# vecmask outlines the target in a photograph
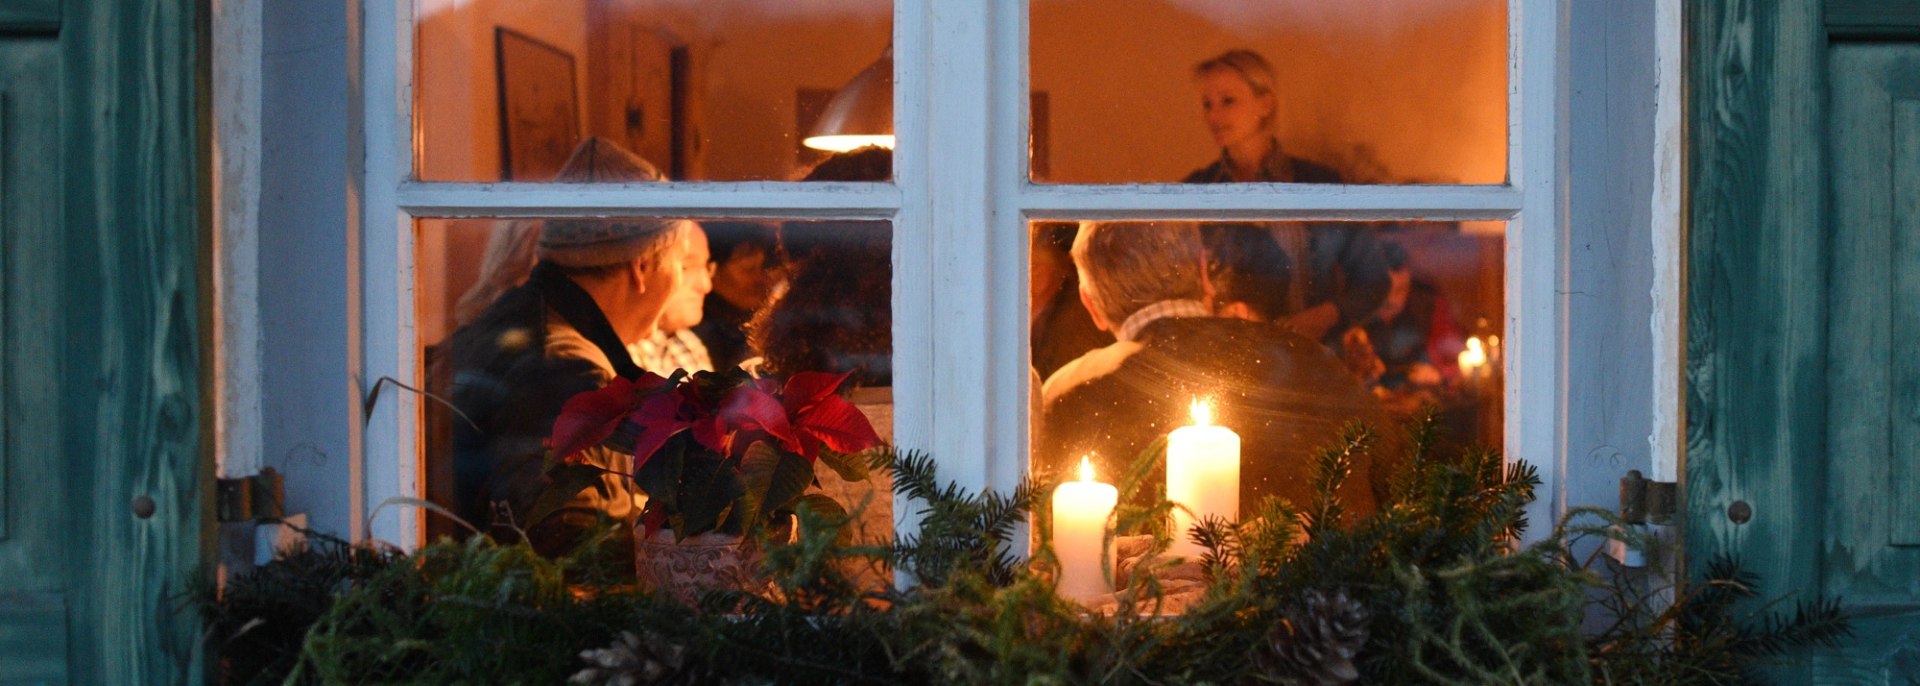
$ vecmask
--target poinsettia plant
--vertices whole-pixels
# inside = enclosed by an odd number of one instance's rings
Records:
[[[675,373],[671,378],[648,373],[636,380],[615,378],[604,387],[576,395],[567,402],[555,422],[548,444],[556,459],[579,466],[583,451],[600,445],[634,456],[632,480],[649,497],[640,517],[649,535],[663,527],[672,529],[681,540],[710,531],[744,535],[783,520],[805,501],[816,511],[845,512],[840,505],[824,495],[805,493],[815,482],[814,462],[823,461],[842,477],[853,482],[867,478],[865,461],[853,455],[881,443],[866,416],[836,392],[848,375],[806,372],[784,379],[754,378],[739,369],[720,372]]]

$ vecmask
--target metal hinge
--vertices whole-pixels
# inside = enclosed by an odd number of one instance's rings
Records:
[[[284,515],[285,485],[283,476],[269,466],[259,474],[249,477],[216,480],[216,505],[218,522],[240,522],[281,519]]]

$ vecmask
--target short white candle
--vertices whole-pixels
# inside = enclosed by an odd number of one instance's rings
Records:
[[[1083,602],[1112,591],[1105,564],[1107,522],[1117,503],[1118,495],[1115,486],[1094,481],[1093,469],[1089,459],[1083,457],[1079,473],[1080,481],[1062,483],[1055,490],[1052,499],[1053,525],[1053,547],[1060,566],[1057,593],[1062,597]]]
[[[1167,447],[1166,490],[1167,501],[1174,503],[1171,554],[1197,558],[1204,554],[1205,548],[1191,541],[1189,531],[1199,521],[1211,516],[1231,522],[1238,520],[1241,438],[1228,428],[1211,425],[1211,407],[1197,398],[1190,406],[1194,425],[1179,427],[1170,434]]]

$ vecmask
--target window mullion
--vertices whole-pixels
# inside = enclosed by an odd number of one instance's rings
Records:
[[[1336,186],[1305,184],[1147,184],[1102,186],[1021,184],[1017,189],[1024,212],[1032,218],[1096,219],[1298,220],[1302,219],[1467,221],[1511,219],[1521,209],[1523,198],[1520,190],[1510,186],[1448,185],[1416,186]]]
[[[894,185],[881,183],[761,182],[735,183],[682,182],[678,183],[614,184],[448,183],[411,182],[400,184],[398,204],[415,216],[511,218],[585,216],[663,216],[695,218],[846,219],[890,219],[900,205],[900,194]]]
[[[413,11],[406,0],[364,0],[351,6],[360,8],[357,91],[362,117],[348,135],[365,163],[353,181],[359,202],[349,233],[349,334],[348,369],[356,385],[349,403],[355,416],[350,432],[350,525],[353,540],[379,539],[410,548],[419,540],[418,514],[411,512],[389,512],[377,522],[369,522],[369,502],[383,502],[392,497],[419,495],[415,398],[386,384],[377,399],[366,396],[383,376],[409,382],[415,375],[412,292],[414,260],[410,218],[398,209],[398,188],[411,175],[412,61]]]
[[[994,86],[1009,68],[1001,58],[1009,46],[996,44],[996,20],[1013,20],[1000,11],[1019,3],[900,0],[896,10],[896,180],[901,190],[901,209],[896,229],[895,366],[916,372],[895,376],[896,436],[901,446],[928,450],[940,460],[943,477],[975,489],[1018,480],[1018,469],[998,468],[992,459],[1020,446],[1026,414],[1021,411],[1018,426],[1007,427],[1006,395],[1017,405],[1024,388],[1007,389],[1005,369],[1023,365],[1022,345],[1002,350],[1013,337],[996,325],[999,319],[1018,319],[1018,301],[1011,299],[1009,283],[995,283],[1001,272],[1016,273],[1025,265],[997,263],[996,240],[1018,221],[1018,212],[1003,211],[1008,195],[997,193],[996,176],[1019,173],[1020,168],[1004,169],[1006,155],[997,152],[996,103],[1009,88]]]

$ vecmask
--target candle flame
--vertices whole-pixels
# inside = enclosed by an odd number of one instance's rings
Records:
[[[1212,420],[1212,411],[1209,403],[1196,397],[1191,403],[1190,408],[1190,414],[1195,425],[1200,426],[1210,425]]]
[[[1477,337],[1470,337],[1466,342],[1468,349],[1477,353],[1482,353],[1484,350],[1482,341]]]
[[[1083,456],[1082,462],[1078,469],[1079,479],[1082,482],[1094,482],[1094,469],[1090,462],[1090,456]]]

